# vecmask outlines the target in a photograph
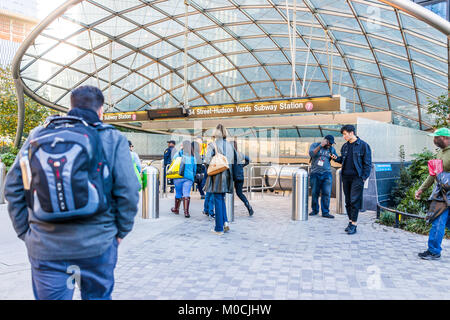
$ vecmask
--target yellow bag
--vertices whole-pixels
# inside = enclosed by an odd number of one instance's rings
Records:
[[[170,165],[166,175],[167,179],[172,179],[183,178],[183,177],[180,173],[182,158],[183,157],[178,157],[174,159],[173,159],[171,164]]]
[[[227,157],[222,154],[219,153],[216,144],[214,143],[215,152],[215,156],[212,158],[210,163],[208,167],[207,173],[209,176],[213,176],[225,171],[230,168],[229,167]]]

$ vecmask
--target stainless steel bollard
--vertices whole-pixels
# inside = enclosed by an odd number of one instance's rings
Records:
[[[228,222],[234,222],[234,193],[231,194],[227,193],[226,192],[225,199],[226,207],[226,211]]]
[[[158,219],[159,217],[159,170],[152,166],[148,166],[143,169],[143,179],[142,202],[142,219]]]
[[[6,165],[2,162],[0,160],[0,204],[4,204],[5,202],[5,197],[4,192],[5,194],[4,186],[5,188],[6,172]]]
[[[336,214],[344,214],[346,213],[345,204],[345,200],[343,190],[341,175],[342,168],[341,168],[336,171]]]
[[[303,169],[299,169],[293,174],[292,199],[292,221],[308,221],[308,184],[309,180],[307,171]]]

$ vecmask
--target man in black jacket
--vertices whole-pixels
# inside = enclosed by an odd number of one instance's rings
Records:
[[[337,157],[333,155],[332,159],[337,162],[342,164],[342,170],[341,174],[345,199],[346,210],[349,218],[349,223],[345,231],[350,235],[356,233],[358,213],[362,206],[364,184],[370,175],[372,164],[371,150],[369,145],[358,137],[355,133],[355,127],[352,125],[346,125],[341,128],[342,137],[347,141],[341,148],[341,156]]]
[[[173,157],[176,153],[176,151],[175,147],[176,143],[174,140],[169,140],[171,141],[167,141],[168,145],[168,147],[164,152],[164,171],[163,169],[164,175],[163,191],[165,194],[166,190],[166,176],[168,167],[166,167],[172,163]],[[174,191],[173,181],[169,178],[167,182],[171,187],[170,188],[170,193],[173,193]]]

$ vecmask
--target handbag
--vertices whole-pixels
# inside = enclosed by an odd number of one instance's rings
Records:
[[[450,205],[449,200],[448,194],[450,191],[450,174],[447,172],[436,173],[437,186],[436,184],[435,188],[429,200],[431,200],[430,206],[425,219],[429,223],[431,223],[443,213]]]
[[[215,149],[215,154],[213,158],[212,158],[207,171],[208,176],[213,176],[225,171],[229,168],[228,161],[226,157],[222,154],[218,153],[217,146],[214,142],[213,145]]]
[[[174,159],[173,159],[171,164],[170,165],[166,175],[167,179],[172,179],[183,178],[184,176],[184,171],[185,163],[183,157],[178,157]]]

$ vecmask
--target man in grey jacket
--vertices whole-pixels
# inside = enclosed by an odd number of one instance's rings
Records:
[[[47,222],[37,219],[32,210],[27,207],[21,169],[18,156],[6,178],[5,195],[8,202],[8,211],[18,237],[25,241],[31,266],[33,291],[36,299],[53,300],[53,299],[64,300],[72,299],[75,283],[79,286],[82,299],[111,299],[114,283],[114,270],[117,260],[118,246],[122,240],[132,229],[138,206],[139,192],[139,184],[136,178],[126,138],[117,130],[105,127],[99,134],[112,177],[112,190],[106,199],[111,199],[110,209],[103,213],[94,215],[88,218],[55,223]],[[91,124],[99,124],[103,114],[104,96],[98,88],[90,86],[82,86],[71,92],[71,109],[67,115],[79,117]],[[30,142],[43,127],[38,127],[31,132],[20,153],[28,148]]]

